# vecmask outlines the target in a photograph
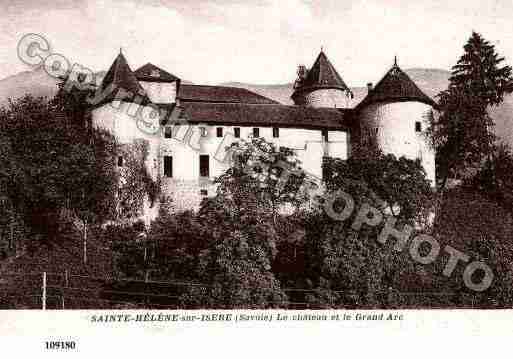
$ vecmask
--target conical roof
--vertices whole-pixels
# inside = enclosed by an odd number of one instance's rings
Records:
[[[174,82],[179,80],[179,78],[172,74],[150,63],[149,62],[135,71],[134,70],[134,74],[138,80],[142,81],[157,82]]]
[[[396,60],[393,66],[368,94],[358,106],[358,108],[377,102],[392,101],[418,101],[433,106],[435,105],[434,101],[424,93],[398,65]]]
[[[130,68],[123,54],[120,52],[105,75],[100,86],[100,92],[104,91],[109,92],[102,101],[101,104],[107,103],[113,101],[120,90],[128,94],[124,98],[125,101],[130,101],[137,96],[142,96],[145,102],[149,101],[145,91],[139,83],[136,77]],[[113,90],[108,89],[109,86],[113,86]]]
[[[325,88],[333,88],[340,89],[345,91],[349,89],[343,80],[329,60],[322,49],[311,68],[308,72],[305,78],[299,85],[292,96],[293,97],[299,92]]]

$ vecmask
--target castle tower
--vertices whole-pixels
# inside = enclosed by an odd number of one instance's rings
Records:
[[[111,133],[116,139],[119,145],[117,164],[118,171],[123,174],[129,159],[140,155],[133,152],[137,144],[143,142],[147,144],[147,154],[144,160],[144,164],[153,180],[158,180],[158,152],[160,137],[154,129],[159,130],[159,118],[153,116],[155,110],[151,105],[150,95],[161,94],[157,92],[146,91],[130,68],[123,54],[120,52],[105,75],[101,84],[97,90],[95,97],[99,99],[94,104],[91,110],[92,124],[97,128],[101,128]],[[154,204],[146,197],[143,201],[142,218],[148,225],[150,220],[156,217],[158,213],[158,203]],[[154,90],[153,86],[148,89]]]
[[[129,101],[136,95],[142,96],[146,102],[148,99],[144,90],[137,80],[135,75],[130,68],[122,52],[120,52],[105,75],[100,86],[99,91],[106,94],[100,103],[95,104],[95,107],[99,107],[104,104],[112,102],[116,97],[121,98],[120,90],[121,90],[128,95],[123,97],[125,101]]]
[[[396,60],[393,66],[377,84],[374,88],[369,87],[369,92],[363,101],[356,107],[357,117],[359,125],[359,141],[363,146],[374,138],[379,148],[385,153],[391,153],[398,157],[403,156],[410,159],[420,159],[429,179],[434,187],[435,181],[435,152],[428,144],[425,133],[429,125],[429,115],[435,105],[434,101],[422,92],[406,73],[400,69]]]
[[[329,60],[322,49],[310,70],[308,70],[304,67],[300,66],[298,72],[298,78],[294,87],[294,92],[291,97],[296,105],[301,105],[313,107],[346,108],[348,101],[348,96],[352,96],[350,90]]]

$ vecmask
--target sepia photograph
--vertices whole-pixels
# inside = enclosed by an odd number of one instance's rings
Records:
[[[90,327],[121,323],[233,323],[300,322],[404,323],[406,316],[458,315],[491,316],[513,308],[513,4],[508,1],[300,0],[55,0],[1,0],[0,36],[0,308],[1,334],[8,333],[18,311],[25,316],[82,314]],[[74,351],[79,341],[54,337],[38,344],[41,351]]]

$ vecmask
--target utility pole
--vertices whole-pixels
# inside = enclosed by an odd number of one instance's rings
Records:
[[[83,239],[83,263],[86,264],[87,264],[87,229],[88,223],[87,219],[85,220],[84,220]]]
[[[10,221],[9,228],[10,226],[10,231],[9,246],[9,250],[12,250],[14,247],[14,206],[11,210]]]
[[[47,295],[46,291],[47,283],[47,273],[45,272],[43,272],[43,278],[42,295],[42,310],[46,310],[46,299]]]
[[[64,287],[67,288],[69,286],[68,281],[68,270],[65,270],[64,275]],[[61,295],[61,300],[62,308],[64,311],[65,307],[65,302],[64,291],[63,289]]]

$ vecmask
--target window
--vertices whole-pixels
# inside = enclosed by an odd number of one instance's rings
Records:
[[[236,127],[235,129],[234,127],[234,134],[236,138],[240,138],[240,128]]]
[[[173,176],[173,160],[172,156],[164,156],[164,176],[167,177],[172,178]]]
[[[200,192],[201,195],[204,196],[208,196],[208,190],[204,189],[201,189]]]
[[[122,156],[118,156],[118,158],[117,163],[118,167],[123,167],[123,158]]]
[[[165,126],[164,129],[164,137],[167,138],[172,138],[172,127],[170,126]]]
[[[273,129],[273,137],[275,138],[279,138],[279,128],[275,127]]]
[[[200,155],[200,177],[209,177],[209,155]]]
[[[253,136],[254,138],[258,138],[259,136],[259,128],[253,128]]]
[[[219,137],[223,137],[223,128],[221,127],[217,127],[216,132],[216,136]]]
[[[328,142],[328,130],[322,130],[322,137],[325,142]]]
[[[200,131],[201,137],[206,137],[207,135],[207,131],[206,127],[200,127]]]
[[[417,121],[415,123],[415,131],[418,132],[422,132],[422,126],[421,122]]]

